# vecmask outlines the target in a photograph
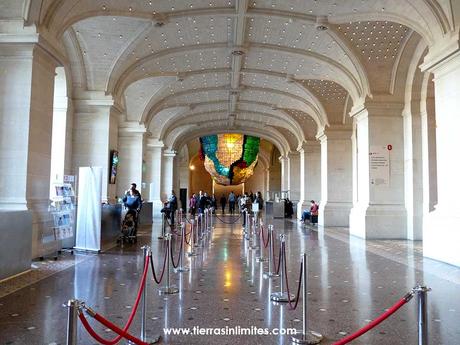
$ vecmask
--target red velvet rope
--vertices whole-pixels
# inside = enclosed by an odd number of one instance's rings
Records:
[[[276,258],[274,252],[274,241],[272,241],[272,245],[273,257],[273,266],[275,273],[275,274],[279,274],[281,262],[282,250],[282,246],[280,243],[280,246],[278,256],[278,264],[276,264]]]
[[[339,341],[334,343],[333,345],[343,345],[348,343],[380,324],[383,321],[393,314],[398,310],[405,304],[409,301],[405,297],[401,299],[386,311],[378,317],[369,323],[364,327],[352,334],[344,338]]]
[[[126,334],[133,321],[139,305],[142,296],[142,292],[145,286],[146,278],[147,277],[149,261],[148,258],[145,258],[144,270],[142,276],[137,296],[133,307],[130,315],[126,324],[123,329],[119,330]],[[79,317],[85,327],[93,338],[105,345],[113,345],[119,342],[125,335],[120,334],[112,340],[107,340],[97,335],[95,331],[91,327],[88,322],[86,322],[87,328],[83,320],[87,321],[83,313],[80,313]],[[141,345],[146,344],[145,342]]]
[[[165,247],[165,252],[163,261],[163,265],[161,274],[159,279],[157,278],[154,266],[153,258],[150,254],[150,263],[154,280],[157,284],[160,284],[163,278],[163,277],[165,270],[167,259],[169,249],[169,245]]]
[[[298,285],[294,305],[289,298],[290,294],[288,279],[287,270],[286,256],[285,245],[283,242],[283,247],[284,267],[284,277],[286,285],[286,291],[287,289],[289,308],[290,310],[294,310],[297,308],[299,300],[300,295],[300,291],[302,283],[303,269],[303,262],[301,262],[300,267],[299,281]]]
[[[269,243],[269,236],[267,236],[267,240],[265,241],[264,231],[264,227],[261,224],[261,231],[262,237],[264,248],[268,248],[267,247]]]
[[[178,267],[183,248],[183,241],[180,241],[180,245],[178,257],[177,263],[176,264],[174,259],[173,252],[172,250],[170,254],[171,256],[171,260],[173,267],[174,268],[176,269]]]
[[[113,345],[112,341],[106,339],[99,336],[91,326],[86,318],[83,313],[84,312],[79,312],[79,318],[82,323],[82,324],[89,334],[98,342],[104,345]],[[117,327],[117,329],[121,332],[117,332],[115,333],[119,334],[120,340],[124,337],[125,338],[136,344],[141,345],[148,345],[148,343],[142,341],[123,331]],[[110,328],[115,331],[115,330],[110,327],[108,328]],[[117,343],[119,342],[118,340]]]

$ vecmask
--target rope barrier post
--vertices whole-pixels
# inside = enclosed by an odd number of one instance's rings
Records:
[[[142,292],[141,307],[141,331],[140,338],[141,340],[149,343],[150,344],[156,343],[160,340],[160,336],[158,335],[152,338],[148,339],[147,340],[146,333],[146,321],[147,315],[146,317],[147,312],[146,301],[146,291],[147,279],[144,288]],[[143,267],[145,267],[146,260],[149,260],[149,256],[151,255],[151,248],[146,245],[141,247],[143,251]],[[131,344],[131,342],[128,343]]]
[[[275,292],[270,295],[270,299],[273,301],[278,302],[286,302],[291,301],[295,299],[295,296],[285,291],[284,280],[284,275],[288,273],[286,272],[285,271],[285,261],[286,259],[284,255],[285,251],[286,250],[281,250],[280,271],[280,275],[281,279],[280,286],[280,290],[279,292]],[[283,249],[285,248],[285,234],[280,234],[279,236],[282,248]]]
[[[178,288],[170,285],[170,267],[171,261],[170,263],[171,258],[172,246],[172,240],[171,242],[172,235],[168,233],[168,234],[165,235],[166,242],[167,240],[168,249],[166,270],[166,285],[159,290],[160,295],[163,294],[174,294],[179,292]]]
[[[257,237],[256,232],[257,232],[256,227],[256,216],[257,214],[255,213],[252,219],[252,229],[250,235],[250,249],[255,250],[258,248],[256,237]]]
[[[260,226],[259,237],[259,255],[256,259],[257,262],[266,262],[267,260],[264,256],[264,246],[263,233],[263,228],[264,227]],[[271,264],[270,262],[269,264]]]
[[[307,253],[303,253],[302,258],[303,263],[302,268],[303,272],[302,273],[303,280],[302,283],[303,287],[302,292],[302,304],[303,308],[302,315],[303,319],[302,328],[302,332],[300,336],[293,336],[291,339],[293,343],[298,344],[307,344],[309,345],[318,344],[322,341],[323,337],[322,335],[316,332],[308,330],[307,315],[307,279],[308,275],[307,260]]]
[[[264,273],[264,278],[267,278],[278,277],[279,275],[272,271],[272,266],[274,261],[273,244],[273,225],[269,225],[268,228],[268,237],[269,235],[268,241],[269,241],[268,245],[269,249],[268,266],[268,272]]]
[[[175,270],[176,274],[178,272],[188,272],[189,270],[189,268],[185,266],[184,267],[185,248],[186,243],[185,242],[186,233],[185,228],[185,224],[183,221],[181,224],[181,244],[182,248],[181,253],[179,259],[180,260],[179,265]]]
[[[213,212],[211,212],[210,221],[210,231],[214,229],[213,222]],[[217,215],[217,210],[216,213]]]
[[[198,255],[197,254],[195,251],[195,242],[194,244],[195,238],[195,230],[194,228],[195,224],[195,220],[193,219],[191,219],[191,225],[190,240],[190,252],[189,252],[186,254],[190,257]]]
[[[67,328],[67,340],[66,344],[69,345],[77,345],[77,337],[78,323],[77,325],[78,317],[79,301],[77,300],[72,299],[68,301],[67,305],[68,309]]]
[[[158,239],[163,239],[165,238],[166,226],[165,214],[164,212],[160,213],[162,214],[161,234],[162,235],[158,236]]]
[[[418,345],[428,345],[428,328],[427,305],[427,294],[431,289],[424,285],[418,285],[412,290],[417,293],[418,309]]]
[[[196,234],[195,232],[196,237],[196,241],[194,246],[197,248],[201,248],[202,246],[200,242],[201,240],[201,228],[203,220],[203,214],[201,213],[197,216],[196,221]]]

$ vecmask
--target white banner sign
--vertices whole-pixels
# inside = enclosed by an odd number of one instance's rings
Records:
[[[79,180],[78,203],[77,216],[76,239],[76,244],[75,249],[93,251],[97,251],[101,250],[101,200],[102,178],[102,167],[81,167],[79,170]]]
[[[389,152],[386,146],[371,146],[369,154],[370,174],[370,181],[371,185],[378,186],[388,186],[389,184],[390,175]]]

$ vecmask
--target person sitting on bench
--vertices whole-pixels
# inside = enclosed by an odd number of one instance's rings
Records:
[[[317,220],[318,212],[318,206],[314,200],[309,201],[311,202],[310,210],[304,210],[302,214],[302,219],[301,217],[302,222],[304,222],[308,219],[309,220],[313,223],[313,217],[314,215]]]

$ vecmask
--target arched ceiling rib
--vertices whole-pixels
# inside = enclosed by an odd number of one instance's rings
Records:
[[[371,54],[369,46],[362,50],[349,35],[373,36],[370,32],[362,33],[366,24],[358,23],[359,28],[347,36],[340,26],[355,24],[364,18],[368,21],[395,21],[415,30],[430,44],[449,31],[449,17],[443,13],[444,7],[427,0],[323,1],[271,0],[194,0],[186,2],[180,0],[126,1],[63,0],[58,2],[43,1],[40,27],[46,28],[60,38],[65,33],[68,42],[77,41],[67,47],[75,55],[76,46],[81,49],[81,58],[69,58],[77,67],[78,84],[90,90],[104,91],[113,95],[117,104],[124,105],[128,120],[142,122],[159,138],[168,138],[194,121],[201,121],[213,128],[243,121],[257,129],[272,128],[280,138],[287,137],[299,140],[310,136],[319,128],[344,121],[342,115],[352,101],[357,102],[386,88],[394,63],[381,64],[377,73],[362,56]],[[315,22],[319,18],[324,19],[330,30],[317,31]],[[291,142],[287,146],[296,146]]]

